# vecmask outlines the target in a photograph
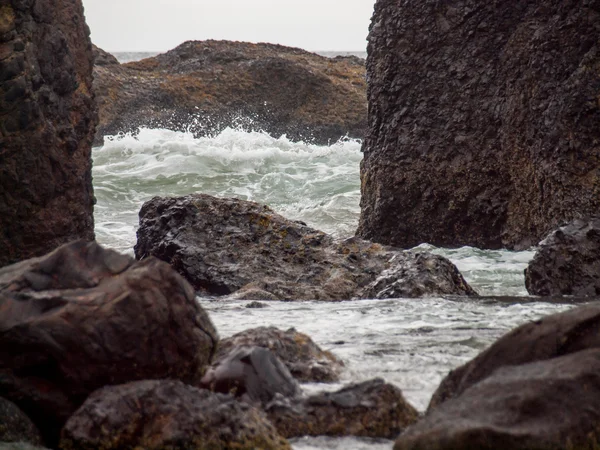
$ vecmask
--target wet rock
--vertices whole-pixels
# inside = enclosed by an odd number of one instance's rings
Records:
[[[178,381],[167,380],[134,382],[117,386],[107,387],[93,393],[65,425],[60,444],[61,449],[75,449],[88,450],[96,449],[113,450],[140,448],[149,450],[168,449],[258,449],[291,449],[289,445],[266,419],[262,412],[228,395],[217,394],[186,385]]]
[[[589,305],[578,307],[562,313],[550,315],[538,320],[523,325],[513,330],[501,338],[471,361],[450,372],[433,395],[429,406],[429,410],[450,399],[461,395],[465,390],[488,377],[501,367],[522,365],[532,362],[546,360],[592,348],[600,348],[600,335],[596,332],[600,326],[600,301]]]
[[[5,399],[0,397],[0,443],[9,442],[21,442],[37,445],[42,443],[40,434],[36,427],[28,417],[13,403]]]
[[[199,291],[211,295],[228,295],[240,290],[257,289],[270,293],[272,299],[287,300],[344,300],[354,298],[386,298],[398,292],[415,293],[419,295],[437,296],[444,294],[475,295],[451,262],[440,257],[427,254],[420,256],[355,238],[339,241],[302,223],[285,219],[266,206],[238,199],[218,198],[202,194],[193,194],[177,198],[154,198],[144,204],[140,212],[140,223],[135,253],[138,260],[151,255],[168,262]],[[399,278],[392,277],[392,267]],[[379,290],[369,284],[375,282]],[[451,279],[457,283],[450,287]]]
[[[525,270],[525,282],[528,292],[533,295],[547,296],[554,295],[600,296],[600,217],[584,219],[578,219],[556,230],[540,243],[539,247],[533,259]]]
[[[275,327],[259,327],[253,329],[245,330],[219,342],[218,349],[214,359],[217,361],[227,356],[235,348],[239,346],[257,346],[267,348],[277,356],[287,367],[294,378],[304,382],[334,382],[339,380],[339,374],[344,365],[343,361],[338,358],[329,351],[325,351],[315,344],[310,337],[291,328],[285,331],[279,329]]]
[[[93,206],[94,202],[91,174],[91,146],[97,120],[96,108],[92,91],[92,52],[88,28],[85,22],[81,0],[40,0],[36,1],[6,0],[0,7],[0,227],[0,267],[28,258],[41,255],[68,241],[80,238],[90,240],[94,238]]]
[[[41,431],[47,444],[53,447],[63,424],[91,392],[103,386],[150,378],[173,378],[192,383],[199,380],[216,347],[217,334],[207,315],[195,300],[195,294],[191,286],[165,263],[152,257],[138,263],[129,257],[104,249],[94,242],[77,241],[63,246],[46,256],[32,259],[0,269],[0,346],[3,350],[0,360],[0,395],[14,402],[31,418]]]
[[[537,244],[551,229],[582,214],[596,214],[600,208],[599,137],[600,105],[597,101],[600,56],[595,38],[600,30],[600,11],[596,2],[535,1],[483,2],[479,0],[399,2],[395,0],[377,0],[368,38],[367,74],[369,82],[369,130],[363,144],[364,159],[361,166],[361,215],[357,236],[377,242],[407,248],[426,242],[443,247],[470,245],[475,247],[523,249]]]
[[[268,306],[268,304],[261,302],[257,301],[253,301],[251,302],[246,304],[245,307],[245,308],[254,309],[258,309],[267,308]]]
[[[264,131],[277,137],[283,134],[294,140],[314,141],[325,144],[347,135],[354,138],[362,138],[366,129],[367,109],[364,61],[354,58],[331,59],[298,49],[278,45],[209,40],[205,41],[189,41],[166,53],[140,61],[119,65],[96,65],[94,72],[94,85],[98,99],[100,120],[96,140],[100,145],[103,136],[137,130],[140,126],[157,127],[192,132],[197,136],[217,133],[227,127],[240,127],[247,130]]]
[[[595,348],[540,362],[500,368],[488,377],[464,391],[460,396],[446,402],[430,411],[423,419],[403,433],[396,442],[393,450],[437,449],[441,450],[468,449],[472,450],[539,449],[589,449],[596,448],[599,437],[597,424],[600,419],[600,410],[597,406],[600,399],[600,349]]]
[[[261,347],[238,346],[233,348],[225,355],[214,363],[207,371],[201,381],[200,385],[205,388],[217,392],[231,394],[246,400],[250,403],[261,403],[265,404],[272,400],[277,394],[287,397],[294,397],[300,393],[299,386],[283,363],[268,349]]]
[[[267,415],[280,434],[288,438],[307,435],[354,436],[394,438],[403,430],[418,419],[418,412],[405,401],[400,390],[392,385],[385,383],[380,379],[375,379],[366,382],[350,385],[336,392],[313,395],[307,398],[283,399],[276,399],[266,407]]]

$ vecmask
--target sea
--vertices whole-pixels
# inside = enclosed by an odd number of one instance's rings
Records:
[[[565,310],[571,305],[547,303],[526,295],[523,271],[536,251],[483,250],[470,247],[443,249],[425,243],[416,248],[443,255],[452,261],[482,298],[448,299],[441,298],[366,300],[330,303],[313,301],[293,302],[266,302],[267,308],[247,309],[245,301],[221,301],[217,298],[197,298],[209,314],[222,338],[249,328],[272,325],[283,329],[294,328],[311,336],[316,343],[342,358],[346,366],[340,384],[304,384],[306,394],[339,388],[343,385],[378,377],[399,387],[408,401],[421,411],[425,410],[432,394],[448,371],[470,360],[505,333],[517,326],[545,315]],[[103,146],[93,149],[93,177],[96,198],[95,214],[97,239],[102,245],[133,255],[139,209],[143,203],[155,196],[178,196],[198,192],[225,197],[234,197],[264,203],[288,218],[302,220],[312,227],[328,232],[341,239],[352,236],[357,226],[360,210],[359,164],[362,158],[360,140],[342,139],[329,145],[315,145],[309,142],[293,142],[286,137],[227,128],[218,135],[198,138],[187,132],[177,132],[161,129],[140,129],[138,133],[107,137]],[[295,450],[333,449],[392,449],[393,441],[384,439],[305,437],[291,440]],[[126,62],[154,55],[148,52],[141,54],[115,54],[120,61]],[[520,297],[507,299],[485,296]],[[361,57],[362,52],[348,52]]]

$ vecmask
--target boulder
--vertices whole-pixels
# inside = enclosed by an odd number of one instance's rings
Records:
[[[104,249],[94,242],[77,241],[63,246],[46,256],[32,259],[0,269],[0,346],[3,350],[0,360],[0,395],[14,402],[31,418],[41,431],[47,444],[53,446],[64,423],[91,392],[103,386],[150,378],[173,378],[192,383],[199,381],[215,350],[217,334],[205,311],[197,304],[192,287],[165,263],[154,258],[138,262],[129,257]]]
[[[116,57],[100,48],[95,45],[92,45],[93,50],[94,66],[103,66],[118,65],[120,64]]]
[[[100,121],[95,143],[101,144],[103,136],[126,132],[135,132],[140,127],[157,127],[193,132],[195,136],[216,134],[227,127],[240,127],[247,130],[264,131],[276,137],[285,134],[288,138],[326,144],[345,136],[362,138],[366,130],[367,109],[364,61],[354,57],[329,59],[300,49],[265,43],[253,43],[208,40],[186,42],[166,53],[140,61],[119,65],[97,64],[94,69],[94,86],[98,100]]]
[[[5,399],[0,397],[0,443],[9,442],[19,442],[32,444],[36,445],[41,444],[42,440],[39,431],[29,418],[13,403]]]
[[[598,89],[600,82],[600,51],[596,37],[600,31],[600,9],[596,0],[584,2],[553,0],[490,2],[466,0],[400,2],[396,0],[377,0],[369,32],[367,65],[369,113],[368,132],[363,144],[364,159],[361,168],[361,215],[357,235],[375,242],[407,248],[426,242],[441,247],[473,246],[480,248],[524,249],[537,244],[551,229],[582,214],[594,214],[600,210],[600,141]]]
[[[542,296],[561,295],[592,296],[600,296],[600,216],[586,219],[578,219],[554,231],[540,243],[537,251],[533,259],[525,270],[525,284],[529,294]]]
[[[97,120],[97,115],[92,88],[92,51],[88,28],[85,22],[81,0],[5,0],[0,6],[0,228],[0,267],[22,260],[47,253],[63,243],[80,238],[90,240],[94,238],[93,206],[94,202],[91,173],[91,146]]]
[[[307,398],[277,398],[266,407],[267,415],[281,435],[288,438],[307,435],[352,436],[374,437],[392,439],[408,426],[416,422],[419,416],[417,412],[404,398],[400,390],[393,385],[385,383],[380,378],[350,385],[336,392],[316,394]]]
[[[172,380],[147,380],[116,386],[107,387],[93,393],[69,420],[63,429],[60,444],[61,449],[104,450],[138,449],[155,450],[169,449],[174,450],[244,449],[287,450],[292,449],[287,441],[280,436],[261,411],[228,395],[217,394]]]
[[[387,289],[390,295],[400,292],[415,292],[419,295],[438,296],[443,294],[476,295],[449,260],[426,253],[419,257],[400,250],[353,238],[341,242],[300,222],[288,220],[263,205],[238,199],[218,198],[203,194],[193,194],[177,198],[153,198],[142,206],[135,250],[136,258],[141,259],[151,255],[168,262],[198,290],[208,295],[226,295],[239,291],[260,289],[270,294],[271,299],[288,300],[341,300],[372,297],[387,298],[382,292]],[[377,283],[378,290],[369,285],[387,270],[396,266],[398,261],[409,266],[415,264],[422,265],[427,271],[394,269],[400,277],[386,277],[386,282]],[[456,281],[452,288],[448,288],[448,279]],[[423,289],[415,289],[414,284],[422,285]],[[388,289],[388,284],[394,284],[393,289]],[[410,286],[401,290],[402,284]]]
[[[589,305],[579,307],[560,313],[547,316],[540,319],[523,325],[513,330],[501,338],[471,361],[449,373],[441,383],[430,401],[429,410],[450,399],[461,395],[465,390],[488,377],[501,367],[510,366],[516,366],[532,362],[546,360],[592,348],[600,348],[600,334],[596,333],[600,326],[600,301]]]
[[[265,404],[272,400],[278,394],[285,397],[294,397],[300,393],[300,388],[284,364],[268,349],[261,347],[238,346],[231,349],[229,353],[212,365],[201,380],[200,386],[216,392],[230,394],[243,399],[250,403],[260,403]]]
[[[600,349],[594,348],[543,361],[521,365],[501,368],[482,381],[465,390],[460,396],[446,402],[429,412],[423,419],[400,435],[395,444],[394,450],[422,450],[426,449],[447,450],[463,449],[476,450],[520,450],[590,449],[597,448],[600,435],[597,425],[600,419]]]

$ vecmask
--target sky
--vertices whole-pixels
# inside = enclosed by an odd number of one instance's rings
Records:
[[[255,42],[268,42],[297,47],[312,51],[366,51],[366,38],[375,0],[83,0],[87,22],[91,30],[91,41],[108,52],[127,51],[166,51],[188,40],[222,39]]]

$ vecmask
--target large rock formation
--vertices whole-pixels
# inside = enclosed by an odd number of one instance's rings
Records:
[[[0,230],[0,266],[43,254],[68,241],[80,238],[93,239],[93,202],[90,152],[97,118],[92,89],[92,50],[80,0],[5,0],[0,5]]]
[[[327,58],[298,49],[278,45],[220,41],[189,41],[166,53],[140,61],[121,65],[107,64],[108,60],[102,52],[98,52],[99,59],[94,70],[94,84],[98,100],[100,120],[96,141],[100,145],[103,136],[136,130],[141,126],[193,131],[195,135],[213,134],[227,127],[240,126],[248,130],[263,130],[275,136],[286,134],[289,138],[328,143],[346,135],[361,139],[366,131],[367,104],[364,61],[354,57]]]
[[[476,295],[453,264],[443,257],[426,253],[405,252],[354,238],[340,242],[325,234],[302,223],[285,219],[266,206],[251,202],[228,198],[218,198],[203,194],[195,194],[177,198],[154,198],[144,204],[140,212],[140,224],[135,252],[137,259],[153,256],[168,262],[198,290],[211,295],[225,295],[236,292],[237,298],[244,298],[244,293],[249,293],[254,300],[259,289],[265,299],[296,300],[345,300],[353,298],[384,298],[397,297],[400,292],[404,297],[437,296],[447,294]]]
[[[366,239],[407,248],[425,242],[443,246],[471,245],[482,248],[524,248],[535,244],[560,223],[583,213],[591,214],[600,210],[600,105],[597,98],[600,81],[600,2],[553,0],[490,2],[467,0],[401,2],[394,0],[377,0],[370,30],[367,61],[369,112],[369,130],[363,147],[361,216],[358,235]]]

